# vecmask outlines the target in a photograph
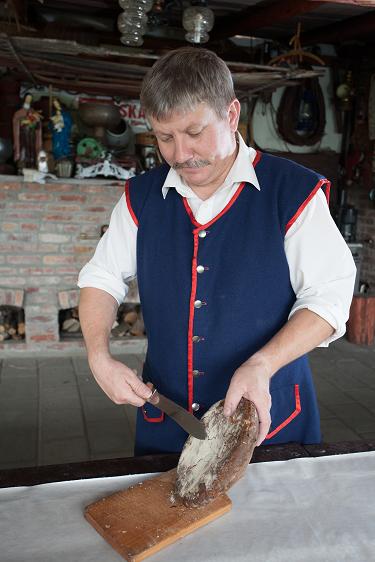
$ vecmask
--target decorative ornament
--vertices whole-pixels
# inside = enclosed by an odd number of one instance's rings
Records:
[[[25,97],[23,105],[13,116],[13,132],[14,154],[14,160],[17,164],[17,169],[28,168],[37,169],[37,157],[39,152],[42,148],[42,130],[41,121],[43,118],[41,112],[32,108],[32,96],[28,93]]]
[[[118,179],[127,180],[135,175],[135,170],[133,169],[128,170],[123,168],[117,164],[112,161],[112,155],[109,153],[107,153],[105,160],[92,165],[86,166],[80,165],[82,164],[77,164],[75,177],[80,178],[91,178],[99,176],[110,177],[114,177]]]
[[[48,166],[47,155],[46,151],[42,150],[40,150],[37,157],[37,161],[38,171],[44,173],[48,173]]]
[[[91,137],[84,137],[77,145],[77,156],[84,159],[88,161],[92,160],[96,160],[104,157],[105,151],[104,147],[98,140]]]
[[[70,138],[72,126],[72,119],[69,111],[62,107],[58,99],[53,100],[53,113],[50,118],[49,128],[51,129],[52,133],[53,156],[56,161],[70,157],[71,153]]]

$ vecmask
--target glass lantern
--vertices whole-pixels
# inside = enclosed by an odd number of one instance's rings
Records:
[[[119,5],[125,11],[119,15],[117,22],[118,28],[122,35],[121,35],[120,39],[123,44],[127,46],[141,46],[143,43],[143,36],[146,31],[148,19],[147,12],[153,7],[153,0],[119,0]]]
[[[183,15],[183,27],[187,32],[185,36],[186,40],[192,43],[198,44],[207,42],[209,40],[209,36],[208,32],[212,29],[214,22],[214,13],[210,8],[203,6],[192,6],[185,9]]]

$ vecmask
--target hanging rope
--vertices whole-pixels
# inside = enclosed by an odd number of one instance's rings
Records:
[[[325,127],[325,105],[323,93],[317,77],[303,79],[299,85],[285,88],[277,111],[277,123],[278,131],[283,140],[293,145],[302,146],[306,145],[310,146],[315,144],[321,140]],[[290,39],[291,50],[270,60],[269,65],[273,66],[278,63],[294,64],[299,68],[311,69],[311,63],[325,65],[324,61],[319,57],[302,49],[300,37],[302,24],[298,23],[296,34]]]
[[[300,85],[292,87],[285,88],[277,111],[277,124],[279,133],[282,138],[289,143],[300,146],[306,145],[310,146],[315,144],[320,141],[324,132],[326,120],[325,117],[325,105],[323,93],[319,83],[318,78],[311,78],[303,81]],[[307,91],[311,101],[311,126],[308,131],[298,132],[298,126],[301,116],[301,106]]]
[[[297,30],[296,34],[292,37],[288,44],[292,46],[292,49],[286,53],[277,56],[273,58],[269,61],[268,65],[273,66],[280,62],[286,62],[291,61],[298,65],[298,63],[302,63],[303,59],[309,59],[309,60],[324,66],[325,62],[321,58],[314,54],[309,52],[302,49],[300,37],[301,27],[300,21],[297,26]]]

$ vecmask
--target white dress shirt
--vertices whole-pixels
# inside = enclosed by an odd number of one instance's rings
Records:
[[[290,279],[296,298],[289,317],[301,308],[307,308],[325,319],[336,331],[319,346],[324,347],[345,333],[345,325],[348,318],[355,280],[356,268],[350,251],[331,217],[324,192],[320,189],[307,205],[286,233],[284,245],[290,272]],[[122,196],[112,212],[109,228],[100,240],[93,257],[80,271],[78,283],[79,288],[92,287],[104,290],[113,296],[119,304],[123,302],[128,291],[127,282],[136,276],[136,252],[137,228],[127,206],[125,196]],[[201,200],[182,179],[175,170],[171,168],[162,187],[163,198],[167,196],[169,189],[174,188],[181,196],[186,198],[196,220],[200,224],[207,223],[220,213],[235,193],[240,183],[244,181],[251,183],[256,189],[261,190],[253,164],[257,152],[245,144],[242,137],[238,134],[239,148],[237,157],[223,185],[206,200]]]

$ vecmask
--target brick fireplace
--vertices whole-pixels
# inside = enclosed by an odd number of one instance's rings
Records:
[[[61,341],[59,333],[59,311],[77,306],[79,292],[76,286],[78,272],[92,255],[100,237],[101,226],[109,222],[111,211],[123,192],[123,184],[117,181],[92,180],[88,181],[69,180],[43,184],[24,182],[21,178],[2,176],[0,183],[0,305],[16,306],[25,309],[25,340],[0,342],[0,350],[11,350],[17,353],[42,350],[54,350],[79,349],[84,347],[83,340],[78,338],[73,341]],[[115,342],[115,346],[134,346],[136,338],[127,338],[122,342]],[[127,301],[136,303],[138,299],[136,287],[132,287]]]

